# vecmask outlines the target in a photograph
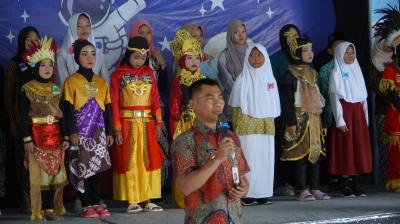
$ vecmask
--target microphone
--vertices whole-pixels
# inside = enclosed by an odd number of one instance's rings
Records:
[[[220,139],[222,139],[226,137],[231,137],[229,134],[229,130],[230,126],[228,121],[225,115],[224,114],[220,114],[218,115],[217,130],[220,136]],[[233,164],[232,169],[232,178],[233,182],[235,185],[239,185],[240,183],[239,173],[238,164],[238,160],[235,159],[236,155],[235,151],[231,151],[229,155],[230,159],[231,160]]]
[[[230,127],[229,123],[225,115],[221,113],[221,114],[218,115],[217,127],[218,133],[220,133],[222,138],[226,137],[230,137],[229,132],[228,132]]]

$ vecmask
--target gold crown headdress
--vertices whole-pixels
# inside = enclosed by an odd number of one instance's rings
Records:
[[[55,60],[55,54],[57,50],[57,47],[55,43],[52,38],[47,38],[47,36],[45,36],[45,37],[41,39],[39,45],[36,45],[32,47],[29,51],[25,53],[23,57],[24,61],[33,67],[40,61],[45,59],[49,59],[54,62]]]
[[[146,55],[147,53],[148,51],[149,53],[150,49],[140,48],[142,49],[136,48],[127,47],[128,50],[130,51],[134,51],[138,52],[142,55]]]
[[[182,29],[179,30],[178,30],[174,39],[170,44],[173,56],[174,56],[178,61],[181,56],[186,55],[200,55],[202,58],[202,53],[201,46],[200,42],[193,38],[191,34],[187,31]]]
[[[295,35],[291,35],[290,32],[287,32],[284,34],[288,41],[291,55],[293,59],[297,60],[301,60],[301,57],[298,57],[296,54],[297,49],[303,48],[312,48],[312,43],[310,42],[300,45],[298,45],[297,38],[300,38]]]

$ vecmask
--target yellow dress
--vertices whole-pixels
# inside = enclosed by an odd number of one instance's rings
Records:
[[[113,199],[127,201],[131,204],[139,203],[154,198],[161,198],[161,167],[157,169],[149,170],[147,161],[151,160],[148,149],[154,144],[158,145],[157,141],[153,142],[155,136],[151,136],[153,132],[149,131],[153,126],[162,124],[161,110],[156,83],[153,73],[146,68],[141,70],[123,66],[119,68],[113,73],[111,83],[111,96],[113,103],[113,122],[116,130],[121,132],[123,139],[122,145],[118,146],[114,149],[113,160],[114,171],[113,176]]]

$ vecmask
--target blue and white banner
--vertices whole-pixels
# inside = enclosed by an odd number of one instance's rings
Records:
[[[307,33],[313,41],[316,53],[326,46],[327,37],[334,29],[335,18],[332,1],[327,0],[179,0],[31,0],[1,0],[0,5],[0,63],[4,66],[8,64],[11,58],[16,53],[18,32],[25,26],[31,25],[37,28],[42,36],[47,35],[53,37],[60,46],[67,31],[67,22],[71,15],[83,11],[88,13],[92,18],[96,40],[96,45],[101,48],[105,56],[105,63],[111,71],[115,63],[122,55],[127,42],[127,35],[134,20],[141,18],[148,20],[154,29],[154,45],[161,50],[167,59],[171,61],[171,55],[169,44],[178,29],[183,25],[190,22],[196,23],[204,27],[206,42],[205,47],[210,54],[215,54],[225,47],[220,41],[224,42],[224,33],[230,19],[240,19],[246,23],[249,36],[253,42],[260,42],[266,46],[271,54],[280,48],[278,34],[280,28],[287,23],[292,23],[297,25],[303,33]]]

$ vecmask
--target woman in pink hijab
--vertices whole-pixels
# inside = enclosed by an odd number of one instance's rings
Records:
[[[155,76],[157,80],[158,87],[160,92],[164,91],[168,83],[167,68],[166,62],[162,54],[159,50],[154,48],[153,39],[153,30],[149,22],[143,19],[137,19],[133,24],[130,32],[129,37],[140,36],[144,37],[147,41],[150,49],[149,58],[146,62],[153,70],[155,72]]]

